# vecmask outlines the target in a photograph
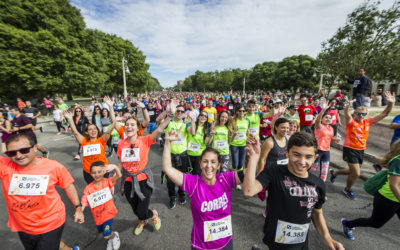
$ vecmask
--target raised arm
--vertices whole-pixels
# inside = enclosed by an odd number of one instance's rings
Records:
[[[257,175],[261,173],[264,168],[266,163],[266,159],[267,159],[269,153],[273,147],[273,144],[272,139],[268,138],[263,144],[261,150],[260,158],[257,165],[258,165],[257,170]]]
[[[388,104],[387,105],[385,109],[378,115],[373,118],[373,122],[371,123],[375,124],[379,122],[381,120],[387,116],[388,116],[392,109],[394,105],[395,101],[395,96],[394,92],[392,95],[389,91],[386,91],[385,94],[386,99]]]
[[[106,166],[105,171],[107,173],[114,171],[115,171],[115,173],[112,178],[112,182],[117,182],[115,181],[122,177],[122,174],[120,169],[119,166],[112,164],[110,164]]]
[[[171,130],[170,130],[168,134],[165,138],[165,142],[163,154],[162,159],[162,170],[169,178],[169,179],[177,185],[181,187],[183,184],[183,173],[175,168],[172,167],[171,156],[171,141],[177,140],[180,132],[183,126],[177,131]]]
[[[107,96],[105,97],[104,98],[104,102],[108,105],[110,112],[110,116],[111,122],[115,121],[116,119],[115,117],[115,113],[113,107],[113,101]]]
[[[321,106],[320,104],[321,108],[322,108],[315,121],[315,128],[319,129],[321,125],[321,122],[322,118],[328,107],[325,99],[321,101]]]
[[[112,126],[109,126],[105,133],[104,133],[102,137],[104,141],[108,141],[108,140],[110,137],[111,132],[112,132],[115,127],[116,123],[116,120],[114,119],[111,125]]]
[[[75,123],[74,124],[72,113],[71,113],[66,110],[63,111],[63,116],[67,119],[70,125],[72,132],[73,133],[75,137],[78,142],[78,143],[82,143],[82,142],[84,138],[78,131],[76,128]]]
[[[345,124],[347,124],[351,121],[352,117],[350,111],[350,101],[346,101],[344,104],[344,110],[343,108],[344,112],[345,120]]]
[[[254,135],[250,134],[246,144],[246,148],[248,160],[247,163],[246,172],[244,177],[243,186],[242,190],[244,195],[249,197],[253,196],[261,191],[263,188],[261,184],[256,178],[257,164],[260,157],[260,144],[258,140],[256,139]]]
[[[136,101],[137,107],[141,108],[141,111],[142,109],[144,119],[142,123],[141,122],[142,126],[142,127],[146,128],[149,123],[150,120],[148,112],[146,108],[145,107],[144,103],[140,102],[141,101]]]

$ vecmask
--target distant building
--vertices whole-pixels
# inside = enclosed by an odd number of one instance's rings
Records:
[[[183,80],[178,80],[177,83],[178,86],[182,86],[184,82]]]

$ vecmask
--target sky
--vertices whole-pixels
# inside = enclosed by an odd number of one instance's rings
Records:
[[[316,57],[321,49],[321,43],[332,37],[338,28],[344,25],[348,14],[363,2],[362,0],[190,0],[71,0],[71,4],[80,9],[88,28],[97,29],[107,33],[115,34],[130,41],[143,52],[150,67],[149,72],[165,87],[175,86],[178,80],[183,80],[191,74],[198,70],[203,72],[236,68],[249,69],[258,63],[269,61],[279,61],[286,57],[294,55],[305,54]],[[383,1],[382,7],[390,7],[393,1]]]

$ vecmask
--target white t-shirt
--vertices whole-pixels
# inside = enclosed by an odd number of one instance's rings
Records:
[[[57,110],[53,110],[53,115],[54,121],[61,121],[61,115],[62,111],[58,109]]]

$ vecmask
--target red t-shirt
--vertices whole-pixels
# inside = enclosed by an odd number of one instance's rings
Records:
[[[223,105],[219,105],[216,107],[217,113],[219,113],[224,110],[228,111],[228,106],[225,105],[221,106]]]
[[[91,211],[96,225],[101,225],[106,221],[114,218],[117,213],[117,210],[114,203],[112,199],[101,205],[91,208]],[[88,196],[89,195],[99,191],[107,188],[111,191],[112,188],[115,184],[115,182],[112,182],[112,178],[103,178],[103,179],[100,185],[96,187],[94,184],[94,181],[89,184],[85,187],[83,195],[81,201],[82,205],[86,207],[89,207]]]
[[[65,222],[66,213],[65,206],[60,197],[55,187],[58,186],[64,189],[74,182],[73,178],[68,171],[63,165],[56,161],[44,158],[36,157],[41,160],[37,165],[27,168],[23,168],[15,164],[8,158],[4,157],[0,157],[0,178],[2,182],[2,188],[3,194],[7,208],[9,217],[8,225],[14,233],[19,231],[34,235],[43,234],[49,232],[62,226]],[[37,178],[37,176],[44,176],[43,179],[48,179],[47,188],[44,195],[12,195],[11,193],[20,191],[19,187],[10,190],[10,185],[12,178],[17,178],[17,175],[25,175],[25,178]],[[20,181],[18,185],[31,185],[31,183]],[[46,183],[35,181],[36,186],[39,182],[42,188]]]
[[[262,118],[260,121],[260,124],[268,124],[267,127],[260,127],[260,135],[265,136],[271,136],[272,134],[271,126],[271,122],[275,116],[276,115],[266,118]]]
[[[314,106],[309,104],[310,105],[305,106],[301,105],[298,105],[298,110],[300,121],[300,125],[303,126],[311,126],[313,123],[314,118],[314,114],[316,114],[316,110]]]

